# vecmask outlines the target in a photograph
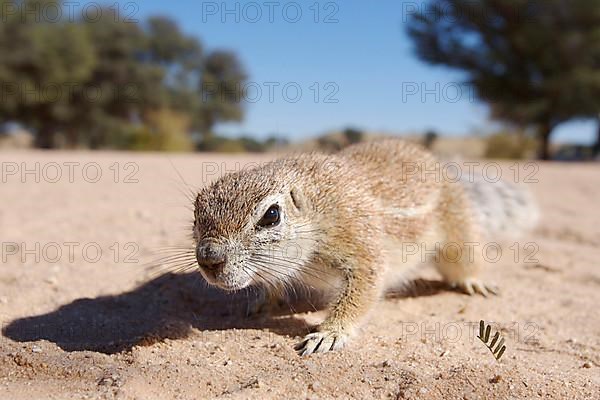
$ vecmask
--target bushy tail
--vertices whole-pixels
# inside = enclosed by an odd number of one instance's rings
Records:
[[[469,198],[475,206],[476,217],[479,221],[490,239],[514,239],[531,230],[537,225],[540,214],[537,204],[531,192],[524,187],[503,181],[493,182],[487,180],[481,175],[473,175],[461,179]]]

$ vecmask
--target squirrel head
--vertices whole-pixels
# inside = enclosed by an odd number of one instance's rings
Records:
[[[293,283],[303,264],[310,258],[315,241],[312,236],[309,217],[310,207],[292,174],[288,176],[280,168],[267,167],[225,175],[198,193],[195,202],[193,237],[196,245],[196,256],[200,270],[207,282],[226,290],[237,290],[253,284],[262,284],[274,289],[282,289],[286,283]]]

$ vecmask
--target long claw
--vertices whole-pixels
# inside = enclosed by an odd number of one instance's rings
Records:
[[[494,285],[487,285],[476,279],[470,278],[460,282],[456,282],[452,284],[452,287],[457,288],[463,291],[467,294],[472,296],[476,293],[486,297],[490,295],[498,295],[499,291]]]
[[[295,346],[295,349],[300,355],[305,356],[315,353],[323,353],[335,350],[338,350],[342,348],[347,340],[347,335],[339,332],[331,331],[320,331],[306,335],[302,341]]]

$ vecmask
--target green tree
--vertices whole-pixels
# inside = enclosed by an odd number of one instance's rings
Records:
[[[190,122],[185,124],[187,136],[194,131],[210,132],[215,123],[222,121],[240,121],[243,115],[241,82],[246,79],[242,66],[233,54],[217,50],[204,59],[200,40],[183,33],[174,21],[163,17],[153,17],[141,23],[133,23],[119,20],[110,8],[104,8],[96,20],[60,21],[47,21],[42,12],[6,13],[0,26],[0,81],[3,85],[0,106],[0,120],[15,120],[35,130],[37,147],[55,147],[57,133],[62,133],[70,146],[85,145],[93,148],[104,147],[121,147],[130,142],[131,131],[159,132],[163,135],[170,135],[170,130],[156,128],[156,115],[170,115]],[[60,0],[0,0],[1,9],[44,10],[49,5],[62,6]],[[205,97],[201,84],[215,85],[216,91]],[[228,96],[234,91],[234,100]]]
[[[99,99],[86,103],[87,111],[83,118],[90,123],[87,138],[92,147],[110,146],[109,140],[116,124],[152,124],[148,117],[165,108],[171,108],[191,115],[194,110],[189,104],[194,104],[193,91],[190,87],[191,74],[197,75],[202,62],[200,45],[197,39],[185,36],[173,21],[162,17],[153,17],[143,24],[137,24],[116,20],[109,10],[104,11],[100,20],[93,23],[85,24],[93,40],[99,62],[86,86],[92,89],[99,88],[102,95]]]
[[[0,27],[0,79],[3,96],[0,102],[0,115],[6,120],[16,120],[36,130],[36,143],[38,147],[47,148],[54,146],[54,134],[59,130],[64,130],[71,126],[78,117],[73,94],[77,85],[89,77],[96,62],[90,39],[85,30],[80,25],[63,22],[47,22],[34,13],[17,13],[3,15],[4,20]],[[58,1],[29,1],[24,2],[4,1],[0,5],[4,11],[8,5],[29,10],[40,10],[48,4],[58,4]]]
[[[406,29],[414,42],[417,55],[424,61],[457,69],[466,73],[466,81],[474,87],[479,99],[490,104],[491,114],[494,118],[536,129],[540,144],[539,154],[542,159],[549,159],[549,139],[554,128],[561,123],[575,119],[598,118],[600,110],[600,0],[548,0],[533,2],[526,0],[441,0],[428,3],[426,10],[412,14]]]
[[[165,17],[152,17],[147,21],[145,30],[148,38],[148,49],[143,58],[164,68],[165,74],[163,82],[166,92],[168,106],[182,112],[186,112],[192,115],[196,113],[200,105],[200,100],[195,88],[201,76],[204,61],[201,44],[198,39],[186,36],[179,28],[175,22]]]
[[[245,97],[244,89],[247,76],[241,64],[233,53],[222,51],[214,51],[207,56],[203,66],[202,76],[200,82],[199,93],[201,97],[201,103],[200,111],[193,125],[208,138],[212,133],[212,129],[217,122],[234,121],[241,121],[244,114],[243,102]]]

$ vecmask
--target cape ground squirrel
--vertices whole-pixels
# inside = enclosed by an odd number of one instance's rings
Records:
[[[444,280],[470,294],[477,292],[484,295],[493,290],[477,279],[477,274],[484,261],[480,252],[467,249],[465,244],[482,243],[486,215],[495,221],[494,230],[502,231],[502,219],[533,218],[529,198],[508,184],[490,184],[479,179],[469,185],[445,179],[434,171],[441,166],[432,155],[417,145],[398,140],[387,140],[355,145],[333,155],[313,153],[292,156],[274,161],[260,167],[227,175],[200,191],[195,200],[194,238],[196,245],[196,257],[202,274],[209,283],[227,290],[237,290],[254,284],[263,286],[273,298],[294,286],[316,287],[331,295],[328,317],[296,347],[302,355],[342,348],[381,295],[394,275],[422,262],[422,251],[406,251],[408,244],[438,251],[433,259]],[[493,207],[476,208],[473,201]]]

